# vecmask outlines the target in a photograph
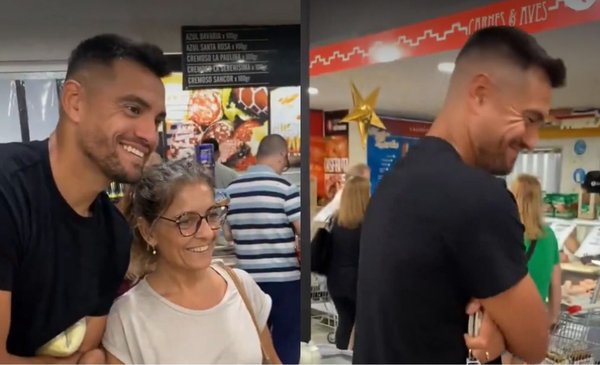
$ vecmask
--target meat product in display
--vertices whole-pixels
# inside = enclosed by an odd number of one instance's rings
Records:
[[[213,124],[208,127],[204,134],[203,139],[213,138],[217,140],[221,144],[226,141],[230,139],[233,133],[233,128],[229,122],[224,120],[222,120]]]
[[[202,127],[206,127],[219,120],[223,117],[223,112],[221,106],[221,99],[220,92],[212,90],[196,90],[191,93],[188,105],[188,112],[192,121]]]
[[[252,139],[253,129],[260,126],[259,122],[255,120],[248,120],[242,124],[234,131],[233,136],[234,139],[244,142],[248,142]]]
[[[268,101],[269,95],[267,87],[261,87],[259,88],[241,88],[233,89],[232,99],[241,110],[258,118],[262,121],[266,120],[268,117]]]
[[[252,154],[250,146],[245,143],[241,143],[243,144],[239,145],[237,151],[229,157],[226,161],[226,165],[235,169],[239,171],[244,171],[250,166],[256,163],[256,158]]]

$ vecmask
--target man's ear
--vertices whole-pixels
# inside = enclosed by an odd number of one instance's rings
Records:
[[[490,79],[488,75],[484,74],[477,74],[471,81],[469,85],[468,94],[468,102],[471,109],[475,111],[479,109],[485,105],[489,100],[491,94],[492,88],[492,84]]]
[[[62,111],[67,115],[69,119],[77,123],[81,121],[81,116],[83,97],[83,87],[79,82],[72,79],[69,79],[64,82],[62,91],[60,99]]]
[[[146,242],[148,244],[154,247],[157,243],[156,237],[152,231],[150,224],[143,218],[138,216],[137,221],[137,225],[136,226],[139,232],[142,237]]]

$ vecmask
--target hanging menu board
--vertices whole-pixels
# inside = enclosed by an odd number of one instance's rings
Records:
[[[300,25],[281,25],[277,26],[234,26],[212,27],[182,26],[182,58],[183,86],[184,90],[214,88],[261,86],[291,86],[300,85]]]

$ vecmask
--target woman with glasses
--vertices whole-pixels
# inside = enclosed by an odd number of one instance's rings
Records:
[[[229,271],[224,266],[211,264],[217,231],[222,227],[227,211],[227,206],[215,203],[212,179],[205,169],[190,159],[166,162],[148,169],[135,189],[133,197],[133,214],[136,220],[132,272],[140,278],[139,283],[116,301],[109,314],[103,342],[109,363],[262,363],[264,354],[268,355],[271,362],[278,363],[266,324],[271,308],[271,300],[246,273],[240,270]]]

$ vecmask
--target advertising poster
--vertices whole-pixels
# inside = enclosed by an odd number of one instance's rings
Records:
[[[349,163],[349,141],[346,127],[346,133],[338,131],[339,132],[329,134],[324,137],[314,135],[310,137],[310,173],[317,183],[317,204],[320,206],[326,205],[335,195],[343,183],[344,174],[348,167]],[[325,123],[327,126],[328,116],[325,112]]]
[[[270,134],[278,134],[285,138],[288,144],[290,167],[292,169],[300,169],[300,161],[301,119],[301,88],[296,86],[291,87],[282,87],[271,89],[270,96]]]
[[[325,191],[325,199],[328,201],[332,199],[343,184],[344,175],[349,166],[349,154],[348,137],[343,135],[336,136],[325,137],[324,175]]]
[[[367,140],[367,162],[371,170],[371,191],[374,192],[378,184],[386,173],[393,167],[397,159],[405,156],[412,147],[416,145],[429,129],[430,124],[426,122],[385,118],[381,118],[387,129],[383,130],[373,127],[369,128],[369,134]]]
[[[310,136],[310,176],[315,179],[316,183],[317,205],[322,206],[324,201],[326,201],[325,186],[324,162],[325,152],[325,138],[321,136]]]
[[[323,133],[325,137],[324,174],[324,194],[323,199],[328,202],[334,197],[338,190],[340,190],[344,182],[344,176],[349,164],[349,153],[348,124],[340,122],[347,113],[346,109],[337,111],[324,112],[324,118]]]
[[[244,171],[250,166],[256,163],[255,156],[260,142],[269,132],[269,91],[266,87],[246,88],[207,89],[184,91],[182,87],[182,74],[174,74],[165,79],[167,118],[166,128],[167,148],[166,155],[168,159],[177,159],[192,156],[195,152],[195,147],[205,138],[214,138],[220,143],[220,162],[238,171]]]

